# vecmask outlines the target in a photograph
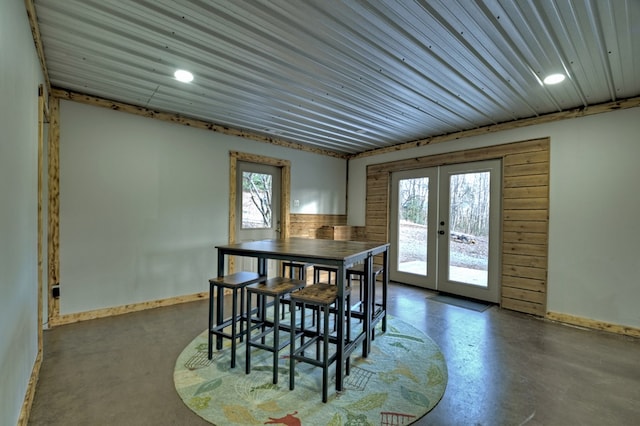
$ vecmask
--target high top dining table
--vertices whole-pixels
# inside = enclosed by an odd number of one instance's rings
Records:
[[[359,263],[364,263],[366,282],[374,284],[373,279],[373,257],[382,254],[383,262],[382,303],[375,305],[368,285],[365,285],[363,302],[371,310],[372,305],[378,307],[371,313],[362,317],[363,324],[362,331],[345,343],[345,338],[344,321],[337,321],[337,348],[336,391],[343,390],[345,367],[345,357],[351,354],[358,344],[362,343],[364,358],[369,354],[373,327],[382,320],[382,332],[386,331],[386,300],[388,280],[389,244],[387,243],[298,238],[262,240],[216,246],[218,253],[218,275],[223,276],[225,272],[225,256],[239,256],[252,257],[258,260],[258,274],[267,276],[267,259],[331,265],[337,267],[337,281],[338,291],[337,314],[340,319],[345,317],[347,269]]]

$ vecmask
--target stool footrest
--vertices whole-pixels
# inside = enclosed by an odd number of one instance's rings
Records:
[[[272,352],[274,348],[273,345],[263,344],[259,342],[252,341],[251,346],[254,347],[264,350]],[[277,348],[276,347],[277,351],[279,351],[283,349],[283,348],[289,345],[289,341],[287,340],[288,341],[280,342],[279,344]]]
[[[325,361],[300,355],[293,355],[292,359],[316,366],[317,367],[325,367]],[[334,353],[326,360],[326,366],[330,365],[334,362],[338,355]]]
[[[217,330],[213,329],[209,332],[213,335],[226,338],[228,339],[232,339],[232,334],[221,330]],[[242,331],[244,332],[237,332],[236,334],[236,338],[238,338],[245,335],[246,334],[246,330]]]

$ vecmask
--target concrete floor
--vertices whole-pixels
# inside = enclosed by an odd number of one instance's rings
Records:
[[[445,395],[434,409],[414,425],[640,425],[640,339],[569,327],[495,307],[481,313],[428,300],[429,291],[393,283],[390,289],[389,312],[427,333],[441,348],[447,360],[449,379]],[[207,302],[201,301],[63,326],[45,332],[44,357],[29,425],[208,425],[185,406],[174,390],[172,374],[176,357],[196,335],[207,327]]]

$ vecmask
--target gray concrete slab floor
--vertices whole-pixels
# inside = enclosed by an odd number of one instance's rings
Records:
[[[414,424],[422,425],[640,425],[640,339],[566,326],[494,306],[482,313],[428,300],[429,291],[399,284],[391,284],[389,294],[389,313],[408,322],[428,335],[441,347],[447,362],[449,378],[445,396],[433,410]],[[206,300],[62,326],[44,332],[44,358],[29,421],[29,425],[209,425],[183,405],[174,388],[172,375],[177,356],[194,337],[206,328],[208,306]]]

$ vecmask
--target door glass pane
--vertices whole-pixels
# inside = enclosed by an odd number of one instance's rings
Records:
[[[398,271],[423,275],[427,276],[428,207],[429,177],[399,179],[398,196]]]
[[[257,229],[272,228],[272,175],[252,172],[243,172],[242,179],[242,229]]]
[[[490,185],[490,172],[482,172],[455,174],[450,176],[449,233],[449,280],[485,287],[488,285],[489,211]]]

